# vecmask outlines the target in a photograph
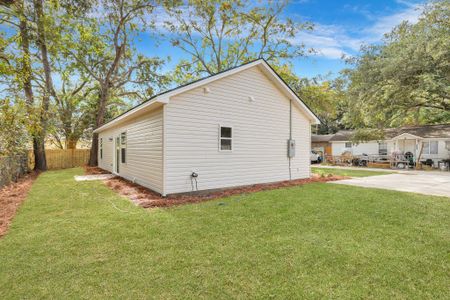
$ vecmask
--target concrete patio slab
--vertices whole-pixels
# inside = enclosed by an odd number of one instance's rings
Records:
[[[98,174],[96,175],[90,175],[74,176],[75,180],[78,181],[86,181],[101,180],[105,180],[113,178],[116,175],[112,174]]]
[[[428,195],[443,196],[450,197],[450,173],[441,172],[441,173],[434,172],[430,173],[424,172],[403,172],[401,173],[391,174],[367,177],[362,177],[330,182],[330,184],[340,184],[364,187],[375,188],[418,193]]]

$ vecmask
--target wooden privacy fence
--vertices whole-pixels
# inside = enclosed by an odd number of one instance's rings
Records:
[[[89,157],[90,149],[59,149],[55,150],[45,150],[47,162],[47,166],[49,170],[54,169],[61,169],[77,167],[86,165],[89,161]],[[29,160],[28,165],[30,169],[34,169],[34,158],[33,151],[29,151]]]

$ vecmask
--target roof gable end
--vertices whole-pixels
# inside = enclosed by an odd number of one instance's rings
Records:
[[[155,96],[143,103],[133,108],[93,131],[97,133],[126,121],[139,112],[151,110],[154,107],[169,103],[172,97],[193,89],[203,86],[220,79],[254,67],[258,67],[268,76],[269,80],[272,80],[279,89],[295,103],[308,118],[312,124],[320,124],[320,120],[311,110],[293,91],[270,66],[264,59],[259,59],[245,64],[219,73],[187,84],[165,92]]]

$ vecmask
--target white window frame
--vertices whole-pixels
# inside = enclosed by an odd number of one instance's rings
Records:
[[[378,142],[378,155],[387,155],[388,153],[388,143],[386,142]],[[381,154],[380,152],[382,143],[384,145],[385,145],[386,154]]]
[[[423,154],[428,155],[438,155],[439,153],[439,141],[424,141],[423,144],[424,144],[423,149],[424,149]],[[436,149],[436,153],[431,153],[431,143],[436,143],[437,147]],[[429,150],[425,152],[425,144],[428,144],[428,149],[426,150]]]
[[[234,130],[233,126],[221,124],[219,124],[218,127],[218,148],[219,152],[233,152],[234,146],[233,140],[234,134]],[[221,140],[230,140],[231,142],[231,148],[230,150],[222,149],[221,148]],[[231,130],[231,138],[221,136],[221,128],[230,128]]]
[[[345,142],[344,147],[348,149],[351,149],[352,147],[352,142]],[[350,144],[350,147],[347,146],[347,144]]]
[[[127,150],[128,135],[127,131],[123,131],[119,133],[120,141],[120,163],[122,164],[126,164],[128,161],[128,148]],[[123,143],[123,133],[125,136],[125,143]],[[125,149],[125,155],[123,155],[123,153],[122,149]],[[123,162],[123,161],[125,157],[125,162]]]
[[[100,158],[102,161],[103,157],[103,138],[100,138],[99,141]]]

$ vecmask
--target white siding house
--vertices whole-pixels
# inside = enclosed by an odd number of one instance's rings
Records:
[[[432,125],[414,126],[385,129],[385,140],[361,142],[356,144],[351,142],[352,131],[347,131],[343,130],[336,133],[330,140],[332,151],[332,155],[336,156],[341,155],[345,152],[349,152],[355,155],[360,155],[364,154],[371,155],[390,155],[395,152],[406,153],[411,153],[415,160],[420,154],[420,161],[425,161],[429,159],[433,160],[434,165],[437,167],[440,161],[446,160],[450,159],[450,124],[441,124],[437,125]]]
[[[118,174],[123,177],[160,193],[163,191],[163,167],[162,163],[163,153],[163,108],[159,107],[152,111],[116,126],[105,130],[99,133],[99,151],[98,164],[100,168]],[[123,144],[121,142],[121,133],[126,133],[125,140]],[[126,151],[124,156],[121,155],[122,147]],[[124,162],[121,161],[124,157]]]
[[[290,89],[264,60],[258,60],[244,65],[192,83],[156,96],[95,130],[99,135],[99,167],[156,191],[163,195],[188,192],[195,190],[205,190],[279,181],[310,177],[310,164],[309,157],[311,141],[310,125],[319,123],[318,119],[300,99]],[[288,154],[288,140],[292,141],[290,156]]]

